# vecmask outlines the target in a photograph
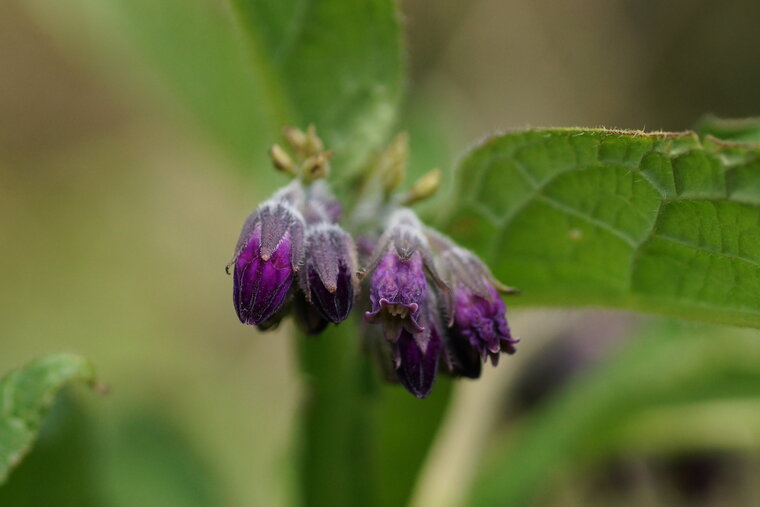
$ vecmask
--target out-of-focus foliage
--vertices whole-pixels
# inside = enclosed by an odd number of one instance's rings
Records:
[[[707,116],[700,121],[696,128],[697,132],[703,137],[708,135],[716,138],[735,142],[744,143],[760,144],[760,118],[732,119],[723,119],[712,116]]]
[[[82,45],[94,39],[100,43],[94,48],[109,69],[120,67],[126,62],[138,66],[135,56],[143,57],[169,85],[169,91],[195,114],[202,125],[244,167],[267,167],[266,151],[277,138],[283,123],[315,124],[338,155],[334,165],[338,171],[351,171],[388,136],[403,89],[403,63],[395,1],[377,0],[348,5],[340,1],[278,1],[234,0],[233,13],[227,3],[210,0],[166,0],[159,2],[147,0],[79,0],[65,4],[47,0],[33,0],[30,4],[48,26],[65,32]],[[121,68],[121,74],[128,80],[131,69]]]
[[[284,97],[292,117],[288,120],[300,124],[315,123],[327,145],[337,156],[333,165],[338,174],[351,171],[366,160],[368,153],[385,141],[394,122],[404,86],[404,66],[396,2],[389,0],[370,0],[359,2],[346,2],[342,0],[230,0],[239,16],[239,22],[248,37],[253,57],[266,62],[271,74],[270,85],[278,88]]]
[[[37,448],[0,492],[11,495],[22,491],[30,504],[51,503],[47,496],[29,500],[31,480],[59,470],[47,483],[51,493],[87,483],[92,490],[54,497],[58,504],[103,505],[117,497],[127,504],[204,505],[290,505],[297,498],[293,422],[300,396],[287,327],[263,337],[237,323],[229,301],[230,283],[222,274],[244,214],[279,182],[269,171],[266,150],[286,121],[332,129],[327,148],[342,148],[334,169],[340,173],[376,144],[390,122],[387,105],[396,106],[400,90],[400,53],[396,40],[378,45],[396,19],[377,2],[265,2],[106,0],[9,0],[0,9],[0,208],[1,264],[0,321],[4,333],[3,368],[60,348],[82,351],[95,360],[114,392],[58,417],[55,410]],[[758,114],[758,60],[755,27],[757,4],[736,0],[718,4],[704,0],[558,3],[490,0],[405,2],[411,41],[412,96],[401,123],[411,131],[412,176],[452,161],[462,143],[502,128],[562,124],[678,129],[706,110],[725,115]],[[348,426],[368,421],[376,433],[371,455],[317,472],[318,487],[342,501],[357,492],[331,480],[346,471],[369,482],[378,505],[399,505],[408,495],[444,408],[443,397],[427,399],[424,406],[390,386],[372,386],[358,362],[349,376],[358,386],[339,386],[343,364],[304,398],[359,387],[371,393],[369,406],[345,405],[322,415],[328,424],[343,415],[327,442]],[[690,431],[679,432],[684,448],[710,436],[710,416],[732,415],[723,445],[735,444],[754,416],[745,403],[720,398],[644,409],[608,437],[610,450],[628,446],[667,453],[667,430],[691,421]],[[757,141],[752,127],[704,122],[698,132],[736,141]],[[354,361],[353,336],[329,337],[337,347],[321,356]],[[206,132],[256,183],[224,169],[229,163],[207,146]],[[500,368],[520,368],[533,337],[529,329],[514,329],[523,340],[520,352]],[[330,71],[300,74],[298,59],[307,57]],[[433,220],[451,194],[445,192],[423,207]],[[722,347],[724,331],[693,327],[693,334],[711,333]],[[365,21],[371,10],[387,23],[377,26]],[[579,389],[588,396],[588,384],[578,381],[562,392]],[[540,292],[521,282],[527,302]],[[548,435],[564,421],[538,424]],[[512,284],[521,273],[510,270],[503,280]],[[372,459],[376,468],[349,470]],[[175,102],[193,112],[188,123]],[[346,61],[326,56],[338,47]],[[98,483],[89,479],[94,467],[101,475]],[[335,110],[322,99],[340,100]],[[517,481],[504,473],[498,483]],[[81,432],[95,435],[88,444]]]
[[[68,383],[76,381],[94,382],[94,370],[90,362],[79,356],[62,354],[44,357],[8,374],[0,380],[0,483],[5,481],[10,470],[17,465],[30,450],[46,415],[54,401],[59,390]]]
[[[760,326],[760,156],[760,148],[752,145],[740,146],[697,137],[694,133],[668,134],[571,129],[529,131],[492,138],[464,159],[459,176],[461,202],[452,216],[449,231],[482,254],[498,277],[526,290],[523,302],[536,304],[615,306],[733,324]]]
[[[80,403],[71,392],[65,392],[55,403],[40,432],[40,436],[28,458],[12,474],[11,479],[0,491],[0,504],[18,507],[53,505],[64,507],[112,507],[142,505],[157,505],[169,507],[212,507],[227,504],[220,492],[219,480],[213,469],[167,414],[158,409],[148,414],[138,406],[122,412],[112,426],[103,420],[93,419],[95,403]],[[107,402],[102,397],[97,403]]]
[[[39,436],[30,453],[12,473],[9,481],[0,488],[0,505],[19,507],[34,507],[42,505],[54,505],[64,507],[105,507],[104,483],[99,475],[103,465],[101,453],[94,443],[94,435],[97,430],[87,417],[72,391],[65,390],[55,401],[39,432]]]
[[[727,449],[758,450],[760,428],[757,408],[760,404],[760,342],[754,332],[670,324],[652,328],[629,342],[623,350],[593,371],[570,383],[519,423],[519,428],[502,437],[502,442],[492,448],[472,491],[470,505],[527,505],[550,494],[553,489],[546,486],[571,473],[581,473],[584,468],[615,451],[637,451],[700,449]],[[717,406],[722,413],[713,413]]]

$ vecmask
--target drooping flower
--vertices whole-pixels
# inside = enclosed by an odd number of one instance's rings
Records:
[[[389,221],[389,226],[379,241],[372,261],[366,272],[372,272],[369,293],[371,308],[364,316],[369,323],[382,323],[386,338],[395,343],[403,329],[409,333],[420,333],[425,329],[420,320],[422,308],[428,296],[428,278],[442,285],[429,256],[427,241],[421,231],[421,223],[410,210],[402,209],[395,212]]]
[[[512,337],[506,318],[506,307],[496,287],[506,291],[512,290],[498,282],[483,263],[471,252],[455,245],[447,238],[429,229],[428,233],[438,248],[437,264],[444,279],[453,292],[453,319],[448,338],[448,351],[454,373],[469,377],[476,378],[480,375],[480,368],[475,366],[473,358],[478,357],[483,361],[490,357],[492,364],[497,365],[501,353],[513,354],[516,350],[515,345],[518,341]]]
[[[242,323],[252,325],[261,325],[268,321],[284,304],[303,254],[304,222],[299,212],[284,199],[274,198],[261,206],[249,216],[242,230],[233,258],[228,267],[233,266],[233,300],[238,317]]]
[[[353,305],[356,291],[356,257],[354,245],[350,235],[337,225],[323,222],[307,228],[305,251],[305,264],[301,280],[302,289],[308,301],[313,304],[322,316],[330,322],[339,323],[347,318]]]
[[[399,337],[392,346],[395,371],[398,381],[410,392],[418,398],[424,398],[430,394],[436,377],[441,356],[444,348],[442,320],[439,311],[435,289],[428,293],[421,317],[423,325],[422,331],[414,333],[402,328]]]
[[[431,325],[422,332],[418,333],[411,333],[405,329],[402,329],[394,348],[394,364],[398,380],[406,389],[418,398],[424,398],[428,396],[432,389],[436,375],[441,351],[443,345],[439,331],[436,326]]]
[[[490,295],[476,292],[462,284],[455,288],[454,302],[455,308],[454,324],[452,328],[452,332],[478,351],[484,361],[489,356],[493,365],[497,365],[501,353],[514,354],[517,340],[512,338],[506,319],[506,307],[499,294],[493,286],[489,287]]]
[[[317,335],[331,323],[337,324],[347,319],[358,295],[367,307],[360,333],[363,349],[377,358],[385,379],[401,384],[416,397],[424,398],[431,393],[439,369],[455,376],[478,378],[487,358],[495,365],[502,353],[514,353],[516,340],[511,337],[506,318],[506,308],[498,293],[506,289],[491,274],[486,266],[474,255],[432,229],[425,227],[407,206],[430,196],[440,184],[440,172],[434,169],[404,192],[399,191],[405,168],[405,140],[401,135],[360,185],[350,213],[349,229],[356,234],[356,242],[339,224],[343,208],[325,180],[330,171],[331,151],[326,151],[312,126],[306,132],[287,127],[284,132],[291,149],[290,153],[276,144],[269,152],[276,169],[295,178],[247,218],[228,270],[233,267],[233,301],[240,321],[263,330],[275,328],[289,314],[305,334]],[[360,291],[358,279],[367,279],[369,286]],[[358,274],[356,270],[358,259],[367,267]]]

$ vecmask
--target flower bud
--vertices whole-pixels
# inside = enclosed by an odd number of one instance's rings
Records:
[[[330,322],[339,323],[347,318],[353,305],[356,289],[355,284],[356,258],[355,249],[351,237],[337,225],[324,222],[308,227],[306,240],[305,266],[301,276],[302,289],[308,301],[312,303],[323,317]]]
[[[273,199],[262,205],[247,219],[240,236],[234,257],[227,268],[234,264],[233,283],[233,300],[238,317],[243,324],[260,325],[268,321],[283,305],[292,283],[303,253],[303,233],[304,225],[300,213],[283,199]]]

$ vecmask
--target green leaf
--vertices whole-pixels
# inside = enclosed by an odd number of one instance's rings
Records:
[[[273,80],[279,83],[291,107],[294,122],[301,124],[315,123],[327,144],[338,156],[334,165],[337,169],[352,168],[363,161],[371,149],[378,147],[385,139],[393,122],[403,89],[403,62],[396,2],[389,0],[367,0],[359,2],[346,2],[342,0],[231,0],[240,16],[241,24],[248,35],[254,55],[264,55],[275,73]]]
[[[148,405],[133,405],[119,412],[114,425],[99,435],[99,446],[106,466],[102,479],[102,488],[112,507],[128,507],[140,505],[158,505],[162,507],[211,507],[230,504],[221,487],[223,483],[212,458],[176,419],[175,414],[171,414],[164,408]]]
[[[699,133],[701,137],[712,136],[719,139],[739,142],[760,144],[760,118],[732,119],[723,119],[712,116],[707,116],[698,123],[695,130]]]
[[[219,475],[197,441],[189,437],[186,430],[166,408],[149,403],[129,404],[110,414],[108,404],[98,403],[90,408],[65,388],[53,405],[40,430],[38,439],[30,453],[0,489],[0,505],[18,507],[54,506],[59,507],[86,507],[152,505],[164,507],[209,507],[229,504],[220,487]],[[45,487],[38,487],[42,480]]]
[[[82,357],[68,354],[61,354],[41,358],[18,370],[13,371],[0,380],[0,407],[2,411],[0,415],[0,484],[6,480],[11,469],[17,465],[30,450],[45,416],[48,412],[59,390],[68,383],[75,381],[94,382],[94,372],[92,364]]]
[[[49,505],[60,507],[99,507],[112,504],[106,500],[102,479],[99,474],[103,469],[100,450],[95,438],[97,427],[94,420],[88,416],[81,402],[67,389],[63,389],[53,404],[40,429],[38,438],[31,452],[13,472],[6,483],[0,489],[0,504],[16,507],[35,507]],[[44,481],[44,487],[38,486]]]
[[[459,201],[448,223],[448,230],[456,238],[482,255],[499,279],[524,291],[514,302],[542,305],[589,305],[619,307],[760,328],[760,147],[727,143],[712,139],[701,140],[693,133],[651,133],[571,129],[553,129],[512,133],[490,139],[466,156],[459,169]]]
[[[302,125],[314,123],[327,140],[328,147],[339,154],[333,166],[339,170],[351,170],[385,139],[391,126],[403,91],[403,67],[399,25],[393,0],[375,0],[348,4],[339,0],[300,1],[233,0],[235,9],[216,0],[77,0],[63,4],[50,0],[31,0],[29,6],[53,30],[78,43],[78,49],[95,53],[120,83],[140,84],[141,60],[148,63],[180,102],[186,106],[224,149],[243,167],[269,168],[266,154],[270,145],[278,140],[283,123]]]
[[[659,408],[692,407],[701,403],[760,399],[760,344],[753,332],[690,326],[672,326],[653,330],[630,341],[621,353],[590,373],[572,383],[521,423],[518,429],[492,448],[472,489],[471,506],[502,505],[532,505],[552,487],[553,481],[609,453],[622,443],[630,446],[632,421]],[[718,424],[711,429],[719,437],[724,428]]]

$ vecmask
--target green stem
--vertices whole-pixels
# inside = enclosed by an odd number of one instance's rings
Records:
[[[303,506],[327,505],[332,507],[367,505],[372,491],[372,475],[371,436],[373,432],[370,414],[373,403],[371,379],[366,374],[366,364],[358,352],[358,340],[353,322],[345,322],[339,327],[332,327],[318,337],[298,337],[300,367],[304,375],[305,391],[301,417],[300,479]]]
[[[336,327],[332,326],[319,337],[298,337],[299,361],[304,377],[305,391],[301,417],[299,480],[303,505],[336,507],[362,505],[368,507],[400,506],[408,502],[420,470],[435,436],[449,399],[450,383],[440,378],[432,395],[424,400],[418,400],[397,385],[388,385],[382,382],[370,358],[361,353],[357,325],[352,321],[347,321]]]

